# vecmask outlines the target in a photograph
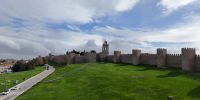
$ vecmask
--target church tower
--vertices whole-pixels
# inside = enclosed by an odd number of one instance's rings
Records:
[[[103,45],[102,46],[102,53],[103,53],[108,55],[109,53],[109,43],[108,45],[107,41],[104,41]]]

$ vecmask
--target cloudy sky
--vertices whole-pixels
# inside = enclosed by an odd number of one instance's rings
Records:
[[[132,48],[139,48],[146,52],[151,52],[155,54],[156,48],[168,48],[170,53],[180,53],[180,48],[185,47],[191,47],[196,48],[198,52],[200,48],[200,0],[0,0],[0,58],[10,58],[25,59],[34,57],[40,55],[44,56],[49,53],[58,54],[62,54],[69,50],[75,49],[80,50],[89,50],[93,49],[99,51],[101,50],[101,44],[105,39],[109,42],[111,51],[116,50],[120,50],[124,53],[130,53]]]

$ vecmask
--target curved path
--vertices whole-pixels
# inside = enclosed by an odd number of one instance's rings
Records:
[[[13,100],[17,97],[22,94],[33,86],[37,84],[37,83],[41,81],[49,75],[55,71],[55,67],[54,69],[51,65],[49,68],[49,70],[46,70],[32,77],[17,85],[15,85],[20,87],[20,89],[16,90],[11,90],[11,92],[7,95],[0,95],[0,100]]]

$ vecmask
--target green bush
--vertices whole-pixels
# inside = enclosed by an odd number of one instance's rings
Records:
[[[18,60],[20,61],[17,61],[15,65],[12,67],[12,71],[15,72],[24,71],[32,69],[34,69],[34,65],[35,66],[32,62],[26,63],[26,62],[22,60]]]
[[[39,56],[39,57],[36,58],[27,62],[25,60],[21,60],[17,61],[15,65],[12,67],[12,71],[15,72],[23,71],[30,70],[35,68],[35,66],[42,66],[46,63],[47,63],[46,59],[43,58]]]

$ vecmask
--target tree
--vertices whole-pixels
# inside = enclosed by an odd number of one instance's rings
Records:
[[[85,55],[85,52],[81,52],[80,54],[81,56]]]
[[[80,54],[80,52],[75,50],[72,50],[71,53]]]
[[[46,64],[48,63],[48,57],[43,57],[43,61],[45,65]]]
[[[91,50],[90,53],[96,53],[96,51],[95,50]]]
[[[15,63],[17,64],[14,64],[13,68],[12,66],[12,71],[15,72],[22,71],[26,70],[25,66],[26,68],[26,62],[24,60],[20,60]]]
[[[35,61],[36,64],[34,65],[38,65],[41,66],[45,64],[44,61],[44,59],[40,56],[36,58],[36,63]]]
[[[12,68],[11,68],[13,72],[26,71],[27,70],[34,69],[36,65],[37,65],[35,61],[37,60],[34,59],[29,61],[28,62],[23,60],[20,60],[16,62]]]
[[[33,61],[30,61],[26,64],[25,69],[26,70],[34,69],[35,67],[35,65]]]

